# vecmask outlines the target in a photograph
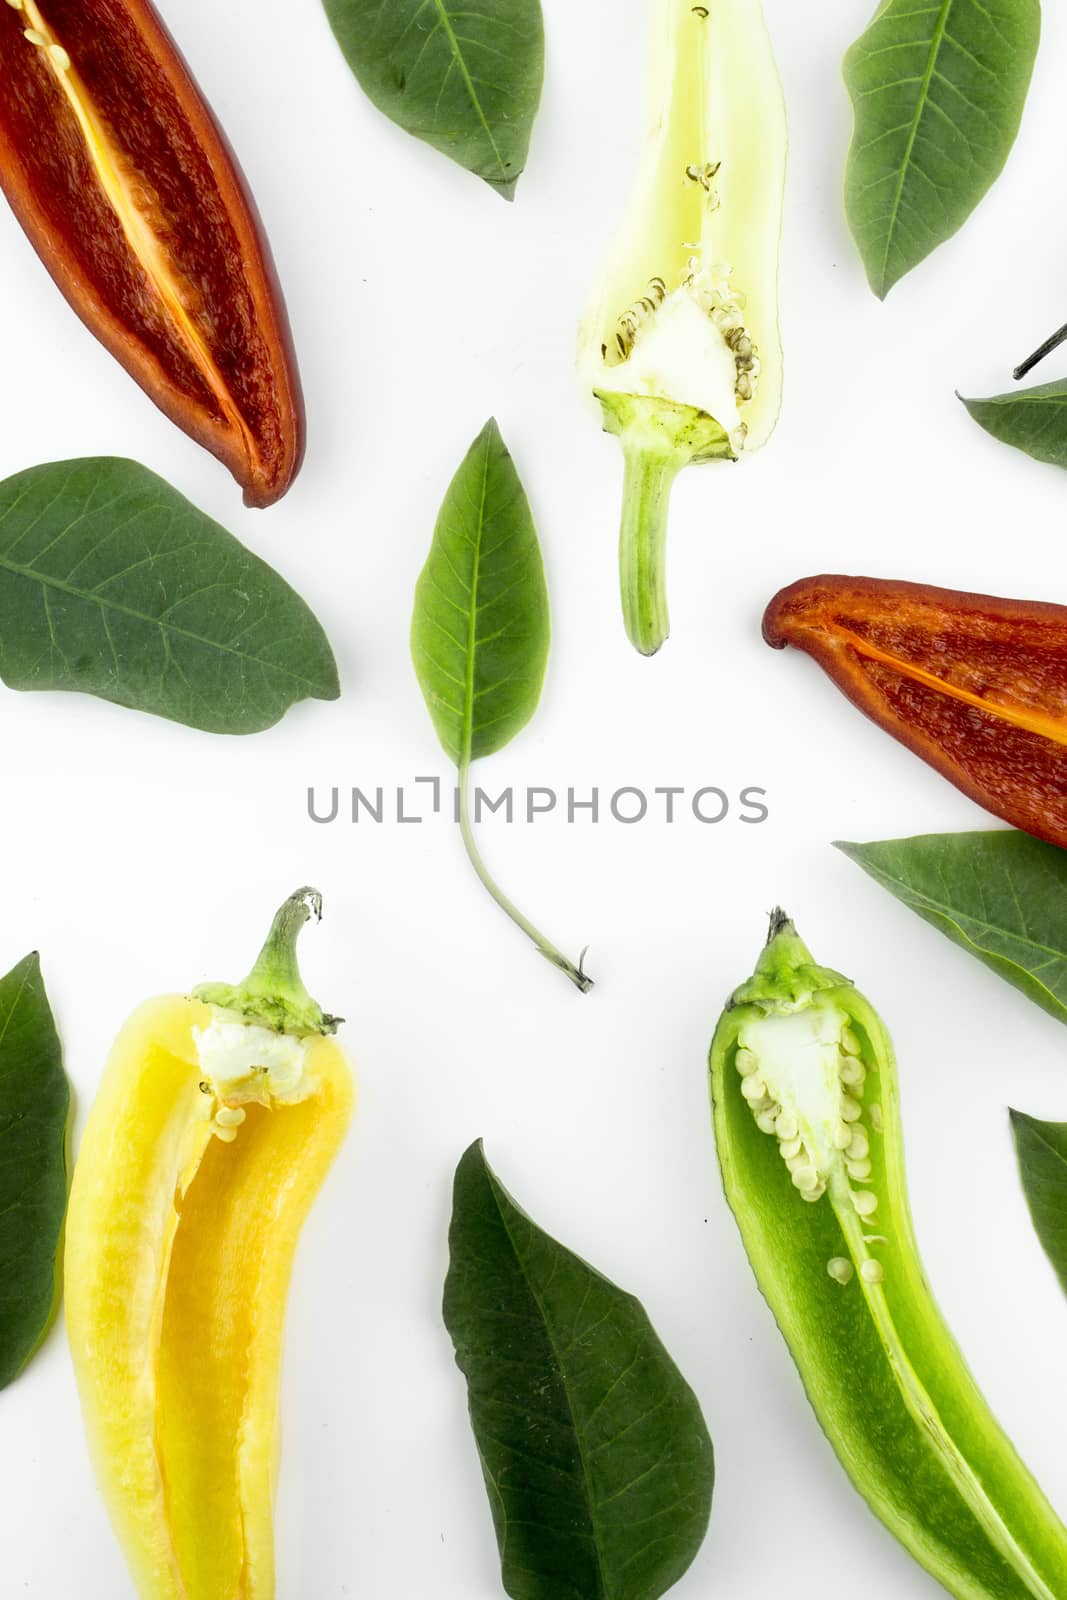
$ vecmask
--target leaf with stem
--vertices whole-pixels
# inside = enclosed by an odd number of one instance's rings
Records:
[[[585,993],[593,981],[536,928],[494,882],[477,846],[471,813],[470,772],[472,763],[505,747],[533,716],[541,695],[550,644],[549,602],[538,538],[523,487],[495,420],[490,420],[474,442],[452,482],[439,515],[430,553],[417,584],[410,642],[416,674],[442,747],[458,768],[461,835],[471,863],[487,891],[544,956]]]

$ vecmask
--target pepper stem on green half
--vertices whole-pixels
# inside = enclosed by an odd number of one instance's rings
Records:
[[[670,498],[674,480],[685,465],[713,460],[736,460],[736,455],[727,433],[713,417],[699,409],[651,396],[629,395],[602,390],[596,392],[603,410],[605,429],[619,436],[625,459],[624,493],[620,540],[620,572],[624,618],[628,637],[640,653],[650,657],[660,649],[670,633],[666,590],[666,547]]]
[[[311,918],[322,919],[322,894],[307,886],[291,894],[276,913],[269,934],[250,973],[238,986],[212,983],[201,985],[193,991],[194,999],[243,1014],[248,1020],[291,1035],[333,1034],[343,1019],[327,1015],[309,993],[300,974],[297,955],[297,943],[300,932]]]
[[[727,1005],[727,1011],[746,1005],[755,1005],[768,1012],[793,1009],[809,1000],[814,994],[825,990],[851,986],[850,981],[837,971],[817,965],[788,915],[777,907],[771,914],[768,937],[752,977],[736,990]]]

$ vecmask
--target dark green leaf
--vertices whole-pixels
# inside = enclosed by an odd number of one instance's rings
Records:
[[[1035,1230],[1063,1288],[1067,1293],[1067,1124],[1044,1123],[1015,1110],[1010,1113],[1022,1181]]]
[[[451,485],[439,516],[430,554],[417,585],[411,647],[419,682],[443,748],[458,767],[503,748],[530,719],[538,705],[546,668],[550,638],[548,597],[537,534],[523,488],[495,421],[490,421],[472,446]]]
[[[1039,42],[1041,17],[1039,0],[883,0],[868,28],[847,53],[844,71],[856,118],[846,177],[846,210],[872,289],[880,297],[964,223],[1002,170],[1017,135]]]
[[[67,1195],[66,1148],[69,1090],[62,1066],[60,1045],[45,991],[37,955],[31,953],[0,981],[0,1388],[16,1378],[37,1347],[51,1319],[58,1297],[58,1253]]]
[[[1038,460],[1067,468],[1067,382],[1060,381],[983,399],[964,399],[963,403],[974,420],[992,436],[1023,451]]]
[[[655,1600],[669,1589],[691,1565],[707,1529],[714,1475],[711,1443],[696,1398],[665,1351],[639,1303],[539,1229],[515,1204],[487,1164],[480,1142],[466,1151],[456,1175],[444,1313],[468,1387],[471,1416],[500,1545],[504,1587],[517,1600]]]
[[[935,835],[866,844],[840,843],[836,846],[895,896],[1059,1020],[1067,1023],[1067,852],[1019,832],[1002,830]]]
[[[511,199],[526,162],[532,130],[541,97],[544,69],[544,35],[540,0],[468,0],[461,5],[452,0],[325,0],[326,12],[346,60],[369,98],[398,125],[447,155]]]
[[[308,607],[280,576],[156,475],[131,460],[95,458],[38,466],[0,482],[0,677],[15,690],[76,690],[212,732],[246,734],[274,725],[289,706],[304,698],[334,699],[339,691],[330,643]]]

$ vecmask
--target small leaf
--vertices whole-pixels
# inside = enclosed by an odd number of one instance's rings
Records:
[[[844,72],[856,119],[846,175],[846,211],[873,290],[882,299],[895,283],[961,227],[1001,172],[1017,135],[1039,43],[1041,19],[1039,0],[934,0],[920,7],[911,0],[884,0],[867,29],[846,54]]]
[[[439,515],[430,554],[417,585],[411,648],[419,682],[444,751],[459,766],[502,749],[533,716],[540,698],[548,657],[550,630],[548,595],[536,530],[522,485],[495,421],[489,422],[472,446],[451,485]]]
[[[639,1303],[539,1229],[515,1204],[489,1167],[480,1142],[466,1152],[456,1174],[444,1316],[468,1385],[471,1416],[500,1546],[504,1587],[517,1600],[657,1600],[687,1571],[701,1545],[709,1518],[714,1475],[712,1445],[696,1398],[667,1354]]]
[[[1067,381],[1058,381],[985,399],[962,399],[972,418],[993,437],[1023,451],[1037,460],[1067,468]]]
[[[544,76],[544,32],[540,0],[417,0],[324,0],[328,18],[348,63],[370,100],[399,126],[444,153],[511,200],[525,166]]]
[[[66,1146],[69,1088],[61,1063],[61,1050],[36,955],[31,953],[0,981],[0,1388],[16,1378],[37,1347],[51,1319],[58,1299],[58,1253],[67,1195]]]
[[[131,460],[92,458],[38,466],[0,482],[0,678],[14,690],[75,690],[215,733],[247,734],[272,726],[292,704],[306,698],[335,699],[339,692],[336,667],[325,633],[305,603],[279,575],[159,477]]]
[[[1067,1125],[1039,1121],[1013,1109],[1010,1114],[1022,1182],[1035,1230],[1063,1288],[1067,1293]]]
[[[503,748],[532,717],[540,698],[551,640],[548,597],[537,534],[520,480],[494,420],[490,421],[476,440],[452,482],[438,518],[430,554],[417,583],[411,634],[412,657],[420,686],[445,753],[458,765],[460,829],[466,852],[481,882],[503,911],[533,941],[541,954],[585,994],[594,986],[581,961],[573,964],[502,892],[483,861],[474,836],[470,799],[470,762]]]
[[[935,835],[865,844],[838,843],[838,848],[905,904],[1061,1022],[1067,1022],[1067,851],[1019,832],[1002,830]]]

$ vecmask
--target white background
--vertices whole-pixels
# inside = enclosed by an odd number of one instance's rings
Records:
[[[541,1223],[641,1297],[706,1409],[720,1472],[710,1538],[677,1595],[842,1599],[919,1600],[939,1592],[865,1510],[824,1442],[748,1266],[720,1191],[705,1100],[706,1045],[727,991],[753,968],[770,906],[784,903],[821,961],[849,969],[886,1018],[898,1047],[916,1224],[937,1294],[990,1400],[1062,1513],[1067,1511],[1067,1305],[1033,1237],[1014,1168],[1005,1105],[1067,1119],[1064,1030],[870,884],[829,842],[985,826],[989,819],[853,711],[809,661],[761,644],[761,609],[780,585],[819,570],[894,576],[1019,597],[1064,599],[1067,479],[981,434],[953,395],[1005,389],[1012,365],[1067,314],[1066,15],[1052,5],[1024,129],[1005,176],[966,229],[879,305],[867,289],[838,198],[850,123],[839,59],[868,16],[864,0],[767,0],[793,125],[782,297],[788,388],[780,429],[764,453],[740,469],[689,471],[677,488],[669,564],[674,637],[651,663],[631,652],[618,615],[614,546],[622,463],[574,387],[572,341],[581,305],[623,210],[641,128],[643,0],[599,6],[547,0],[548,79],[529,169],[513,206],[382,119],[354,85],[317,5],[169,0],[164,12],[247,168],[285,283],[310,406],[310,448],[303,476],[277,509],[248,513],[224,471],[167,423],[67,310],[6,210],[0,213],[1,472],[83,453],[131,454],[161,473],[278,567],[317,609],[340,658],[342,702],[296,708],[276,730],[248,740],[217,739],[81,698],[0,693],[4,755],[2,970],[39,946],[83,1120],[114,1032],[143,997],[245,972],[276,902],[304,881],[325,890],[328,920],[305,936],[304,969],[324,1005],[343,1013],[362,1088],[360,1115],[301,1246],[290,1311],[278,1532],[281,1599],[491,1600],[501,1592],[490,1519],[440,1308],[452,1167],[478,1134],[505,1182]],[[763,785],[773,813],[766,825],[487,823],[484,848],[512,894],[572,954],[588,941],[596,991],[580,998],[483,897],[449,823],[315,826],[306,818],[307,787],[396,785],[445,768],[406,650],[413,587],[451,471],[492,411],[514,451],[541,527],[556,631],[547,690],[535,724],[480,774],[487,786]],[[132,1594],[89,1473],[65,1342],[58,1327],[29,1371],[0,1398],[0,1470],[5,1512],[0,1595],[117,1600]]]

